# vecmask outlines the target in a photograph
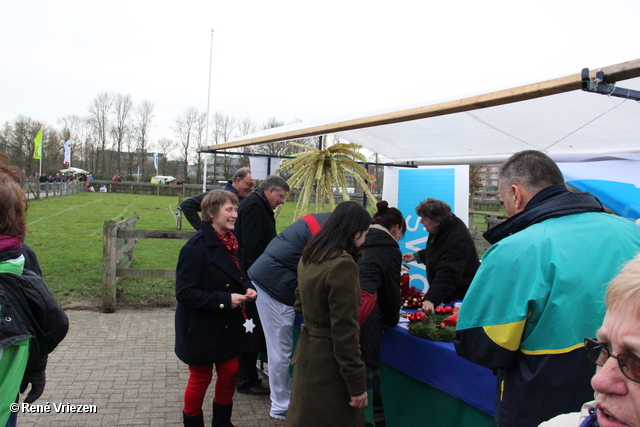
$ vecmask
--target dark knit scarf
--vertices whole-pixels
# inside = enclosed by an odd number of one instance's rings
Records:
[[[213,231],[216,236],[227,250],[229,253],[235,264],[240,271],[241,268],[238,259],[238,245],[237,240],[235,236],[231,231],[227,231],[225,235],[221,236],[216,229],[212,227]]]
[[[0,235],[0,273],[11,273],[20,275],[23,274],[25,259],[20,250],[22,243],[21,239],[14,236]]]
[[[0,252],[20,249],[22,242],[18,237],[5,235],[0,235]]]

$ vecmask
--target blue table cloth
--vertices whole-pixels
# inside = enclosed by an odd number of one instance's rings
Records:
[[[494,405],[496,378],[492,371],[457,356],[453,343],[436,342],[411,335],[408,330],[400,326],[386,329],[382,340],[381,361],[386,364],[416,379],[442,391],[490,415],[494,416]]]

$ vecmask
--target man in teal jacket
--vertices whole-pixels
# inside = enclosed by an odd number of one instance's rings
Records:
[[[493,245],[486,253],[461,307],[455,340],[456,352],[463,357],[497,372],[497,383],[495,417],[497,426],[534,426],[561,413],[578,411],[583,403],[593,399],[593,391],[589,382],[596,369],[587,358],[582,345],[584,338],[594,336],[604,317],[606,285],[640,249],[640,227],[625,219],[606,213],[598,200],[590,194],[569,192],[564,185],[564,179],[557,165],[546,155],[537,151],[524,151],[515,154],[502,166],[499,177],[500,198],[510,219],[485,233],[484,237]]]

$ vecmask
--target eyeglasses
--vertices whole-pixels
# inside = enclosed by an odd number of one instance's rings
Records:
[[[597,339],[587,339],[584,340],[584,347],[587,353],[587,357],[593,362],[602,367],[610,357],[616,358],[620,369],[625,377],[635,382],[640,383],[640,358],[632,354],[618,354],[617,356],[613,355],[607,345],[598,342]]]
[[[248,182],[243,179],[244,178],[239,178],[250,188],[254,188],[256,184],[253,182]]]

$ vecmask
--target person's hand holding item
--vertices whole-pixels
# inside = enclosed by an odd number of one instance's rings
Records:
[[[246,301],[254,301],[257,297],[258,296],[256,290],[250,288],[246,290],[245,294],[246,298]]]
[[[413,253],[408,253],[402,255],[403,262],[411,262],[415,260],[415,257]]]
[[[235,293],[231,293],[231,307],[234,308],[238,307],[246,301],[247,301],[247,297],[248,296]]]
[[[363,394],[356,396],[351,396],[350,399],[350,406],[358,408],[364,408],[367,406],[368,402],[368,396],[366,390]]]
[[[424,302],[423,300],[422,311],[427,314],[434,312],[434,306],[432,302],[427,300],[425,300]]]

